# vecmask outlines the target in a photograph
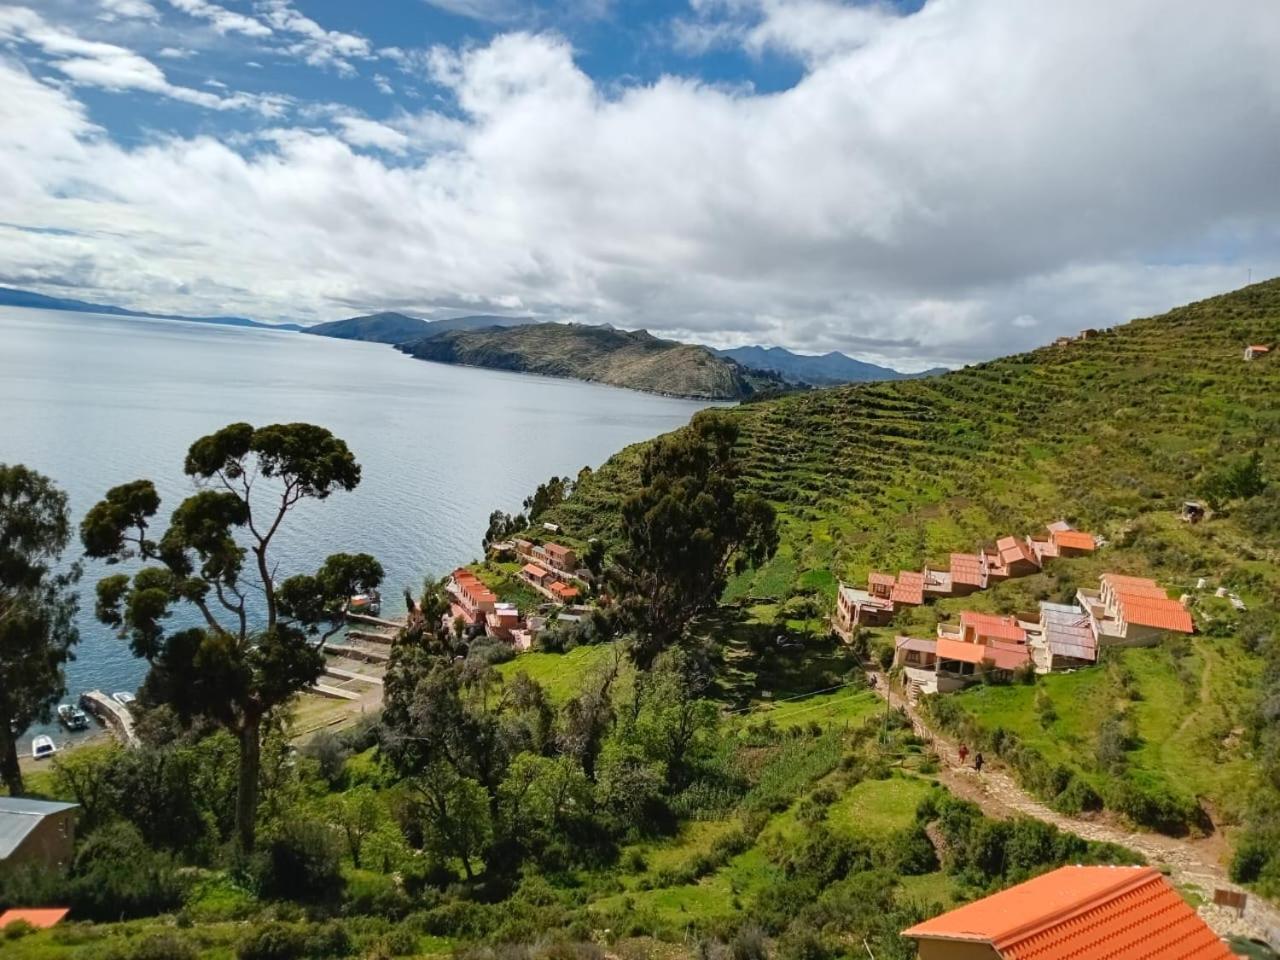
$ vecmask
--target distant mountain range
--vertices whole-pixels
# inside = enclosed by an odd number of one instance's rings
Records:
[[[815,356],[798,354],[780,347],[746,346],[715,351],[718,355],[732,359],[749,368],[773,372],[790,382],[823,386],[855,382],[909,379],[930,376],[945,372],[947,368],[938,367],[919,373],[910,374],[852,358],[842,353],[834,351]]]
[[[380,312],[373,314],[318,324],[304,329],[305,333],[341,339],[395,344],[406,343],[452,331],[523,325],[537,322],[531,318],[480,315],[451,318],[430,321],[395,312]]]
[[[228,316],[198,317],[131,310],[117,306],[92,303],[74,299],[53,297],[16,288],[0,287],[0,306],[12,306],[51,310],[92,313],[135,318],[160,319],[238,327],[247,327],[296,332],[305,328],[295,323],[269,324],[241,317]]]
[[[601,326],[553,323],[542,323],[471,330],[450,330],[397,346],[402,351],[424,360],[579,379],[673,396],[715,400],[742,400],[760,393],[785,389],[786,385],[774,374],[750,370],[727,358],[720,357],[704,346],[659,339],[644,331],[629,332]]]
[[[307,326],[294,323],[271,324],[235,316],[196,316],[138,311],[117,306],[56,297],[16,288],[0,287],[0,305],[307,333],[327,337],[395,345],[413,356],[437,361],[578,378],[673,395],[715,399],[740,399],[770,391],[867,381],[918,378],[945,372],[946,367],[910,374],[849,357],[836,351],[816,356],[798,354],[780,347],[748,346],[722,350],[656,338],[645,331],[628,332],[612,326],[550,323],[527,317],[475,315],[429,321],[390,310]],[[525,333],[504,333],[520,327]],[[432,340],[442,341],[432,346],[423,345]]]

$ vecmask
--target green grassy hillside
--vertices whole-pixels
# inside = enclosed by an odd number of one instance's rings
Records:
[[[778,505],[783,541],[773,561],[731,583],[727,599],[830,605],[838,578],[862,582],[870,569],[917,569],[926,562],[945,568],[948,553],[993,543],[1000,534],[1033,532],[1060,516],[1107,537],[1108,545],[1092,558],[1057,562],[1044,573],[976,596],[906,612],[878,638],[882,644],[898,629],[926,634],[940,618],[966,608],[1032,610],[1037,599],[1066,598],[1106,569],[1153,576],[1176,591],[1192,591],[1201,576],[1211,589],[1197,593],[1195,608],[1201,634],[1185,648],[1129,651],[1099,670],[1049,679],[1036,687],[974,690],[952,699],[978,734],[1012,730],[1022,742],[1098,789],[1116,785],[1097,760],[1100,719],[1116,713],[1127,723],[1125,770],[1152,795],[1199,803],[1219,826],[1237,823],[1247,807],[1256,767],[1247,727],[1258,692],[1259,661],[1248,642],[1273,623],[1280,578],[1275,499],[1280,463],[1274,438],[1280,425],[1280,366],[1273,357],[1245,363],[1243,346],[1280,340],[1280,281],[1270,281],[1055,347],[985,363],[927,380],[853,385],[744,405],[736,410],[749,482]],[[634,483],[639,448],[631,448],[585,479],[553,518],[574,536],[616,536],[617,505]],[[1256,450],[1272,486],[1266,495],[1229,505],[1202,525],[1190,526],[1177,519],[1182,501],[1210,487],[1208,476]],[[1250,609],[1244,615],[1211,593],[1220,584],[1237,591]],[[1058,719],[1045,724],[1034,705],[1041,688],[1054,704]]]
[[[781,387],[782,381],[775,374],[748,370],[699,346],[658,339],[644,331],[628,332],[605,327],[548,323],[509,328],[446,332],[400,348],[420,359],[587,380],[668,395],[721,400],[740,400],[764,389]]]

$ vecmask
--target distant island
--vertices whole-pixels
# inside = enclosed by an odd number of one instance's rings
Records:
[[[430,321],[396,312],[381,312],[323,323],[304,328],[304,333],[340,339],[395,344],[406,343],[443,333],[458,330],[469,330],[536,323],[532,318],[483,315],[449,318]]]
[[[219,316],[203,317],[138,311],[113,305],[94,303],[74,299],[54,297],[16,288],[0,287],[0,306],[12,306],[39,309],[90,313],[135,318],[169,320],[226,326],[255,328],[295,332],[305,329],[302,325],[294,323],[271,324],[234,316]]]
[[[666,395],[709,400],[741,400],[763,393],[786,389],[786,383],[775,374],[749,369],[702,346],[660,339],[644,331],[626,332],[611,327],[553,323],[543,323],[475,330],[453,330],[396,346],[416,359],[578,379]]]

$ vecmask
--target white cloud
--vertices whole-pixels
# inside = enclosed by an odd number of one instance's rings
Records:
[[[100,11],[99,18],[104,20],[127,19],[157,20],[159,16],[157,9],[147,0],[99,0]]]
[[[52,66],[75,83],[117,92],[134,90],[147,92],[213,110],[255,110],[266,116],[280,116],[286,101],[276,96],[235,93],[223,96],[170,83],[161,69],[140,54],[118,45],[85,39],[63,28],[48,24],[36,11],[23,7],[0,7],[0,39],[32,43],[51,59]]]
[[[275,31],[296,36],[298,40],[287,47],[285,52],[300,57],[313,66],[331,66],[348,76],[356,71],[349,60],[368,58],[371,54],[371,46],[366,38],[354,34],[329,30],[293,8],[289,0],[264,0],[258,6],[265,20]]]
[[[167,59],[189,59],[195,55],[195,51],[187,48],[175,47],[163,47],[155,54],[159,57]]]
[[[369,120],[349,112],[323,115],[323,129],[278,129],[265,141],[177,137],[124,148],[94,129],[72,96],[11,63],[0,68],[0,221],[66,229],[70,235],[0,232],[0,276],[83,282],[89,297],[159,308],[325,318],[377,307],[506,309],[637,326],[723,344],[764,341],[812,351],[836,348],[901,365],[961,362],[1027,347],[1088,326],[1102,326],[1243,283],[1246,265],[1259,277],[1280,273],[1280,60],[1280,23],[1269,0],[1229,0],[1210,17],[1194,0],[1132,0],[1126,4],[934,0],[916,15],[890,15],[829,45],[775,17],[770,29],[804,64],[794,88],[767,94],[727,90],[675,77],[603,90],[577,66],[567,41],[551,36],[513,32],[472,50],[437,50],[413,61],[445,85],[449,100],[433,112]],[[758,7],[741,17],[750,32],[769,19]]]
[[[409,137],[402,132],[384,124],[365,118],[352,115],[338,116],[335,121],[340,129],[339,135],[346,143],[359,147],[371,147],[398,154],[404,153],[409,144]]]
[[[237,33],[252,38],[264,38],[272,35],[272,29],[254,18],[204,0],[167,0],[171,6],[192,17],[207,21],[215,31],[221,34]]]

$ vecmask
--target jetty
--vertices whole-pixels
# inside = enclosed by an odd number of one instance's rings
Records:
[[[346,616],[349,621],[381,627],[398,631],[403,629],[407,626],[407,621],[395,621],[368,614],[348,612]]]
[[[82,694],[80,698],[81,706],[101,721],[128,747],[138,747],[140,742],[135,732],[133,719],[128,709],[99,690],[94,690]]]
[[[383,679],[378,676],[328,665],[324,670],[324,675],[345,681],[357,681],[379,686],[383,686]]]
[[[317,682],[307,688],[310,693],[328,698],[354,701],[361,699],[361,694],[348,690],[327,684]]]
[[[382,633],[354,630],[348,630],[346,636],[348,639],[375,643],[389,645],[394,642],[394,635]]]

